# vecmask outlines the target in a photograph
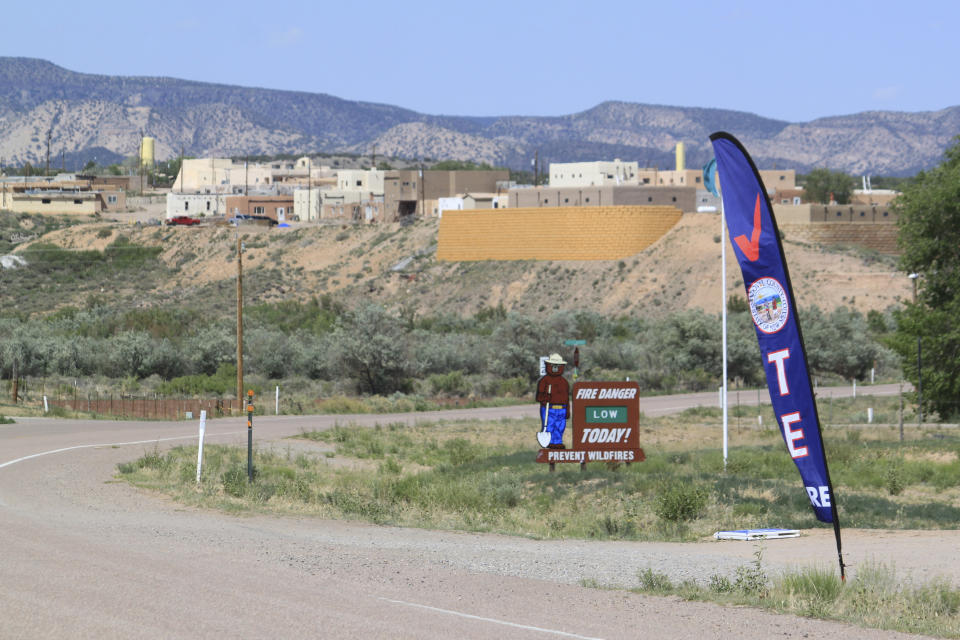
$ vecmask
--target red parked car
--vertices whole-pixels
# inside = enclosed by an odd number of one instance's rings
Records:
[[[188,226],[197,225],[201,224],[201,220],[187,216],[177,216],[167,219],[166,224],[169,225],[183,225]]]

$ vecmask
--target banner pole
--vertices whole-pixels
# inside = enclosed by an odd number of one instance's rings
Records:
[[[721,297],[722,321],[722,350],[723,354],[722,363],[722,404],[723,426],[723,454],[724,472],[727,468],[728,454],[728,367],[727,340],[726,267],[726,234],[724,208],[721,200],[720,214],[721,224]]]

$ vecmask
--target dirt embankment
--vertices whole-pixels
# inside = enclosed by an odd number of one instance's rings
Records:
[[[535,314],[561,309],[584,309],[613,314],[663,315],[677,310],[697,308],[718,313],[721,307],[721,254],[719,217],[714,214],[685,214],[678,224],[649,249],[621,260],[563,261],[564,247],[557,247],[557,261],[445,262],[436,261],[437,220],[424,220],[409,226],[300,225],[290,228],[240,227],[246,292],[250,303],[308,298],[329,293],[351,305],[366,298],[390,305],[410,305],[421,313],[444,312],[466,314],[486,306],[503,305],[506,309]],[[63,229],[38,240],[78,249],[102,249],[121,234],[138,244],[164,247],[161,258],[172,271],[156,291],[144,292],[146,306],[166,299],[171,291],[183,304],[214,289],[231,290],[238,271],[235,256],[237,228],[220,225],[174,228],[107,222]],[[868,252],[830,249],[786,235],[785,248],[798,305],[817,305],[827,311],[843,305],[862,311],[882,310],[910,296],[909,280],[895,269],[895,260]],[[745,295],[733,250],[727,243],[726,295]],[[114,233],[104,238],[103,227],[110,227]]]

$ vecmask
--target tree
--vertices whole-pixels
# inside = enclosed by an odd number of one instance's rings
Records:
[[[362,393],[387,394],[404,389],[408,384],[408,358],[405,335],[400,321],[378,305],[369,305],[352,314],[341,316],[333,336],[335,347],[332,360],[340,363],[344,371],[356,380]]]
[[[939,166],[927,172],[921,172],[905,189],[894,205],[898,215],[899,243],[902,252],[900,266],[906,274],[915,274],[916,300],[911,299],[895,314],[897,328],[889,344],[900,356],[905,375],[916,387],[919,383],[918,366],[918,338],[922,345],[923,409],[936,411],[943,418],[960,414],[960,294],[960,135],[945,152],[945,159]]]
[[[829,204],[831,193],[838,204],[848,204],[856,183],[854,178],[842,172],[835,172],[825,168],[819,168],[811,171],[805,178],[803,186],[806,200],[812,203]]]

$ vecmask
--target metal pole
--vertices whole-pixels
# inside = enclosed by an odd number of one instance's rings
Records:
[[[728,371],[727,348],[727,316],[726,293],[726,235],[724,209],[721,200],[721,254],[722,258],[721,265],[721,293],[722,323],[722,348],[723,352],[722,367],[723,380],[722,385],[723,440],[723,454],[724,470],[726,470],[728,457],[728,389],[727,384]]]
[[[253,482],[252,443],[252,420],[254,408],[253,403],[253,399],[254,393],[252,389],[248,391],[247,419],[248,449],[248,459],[247,464],[248,482]]]

